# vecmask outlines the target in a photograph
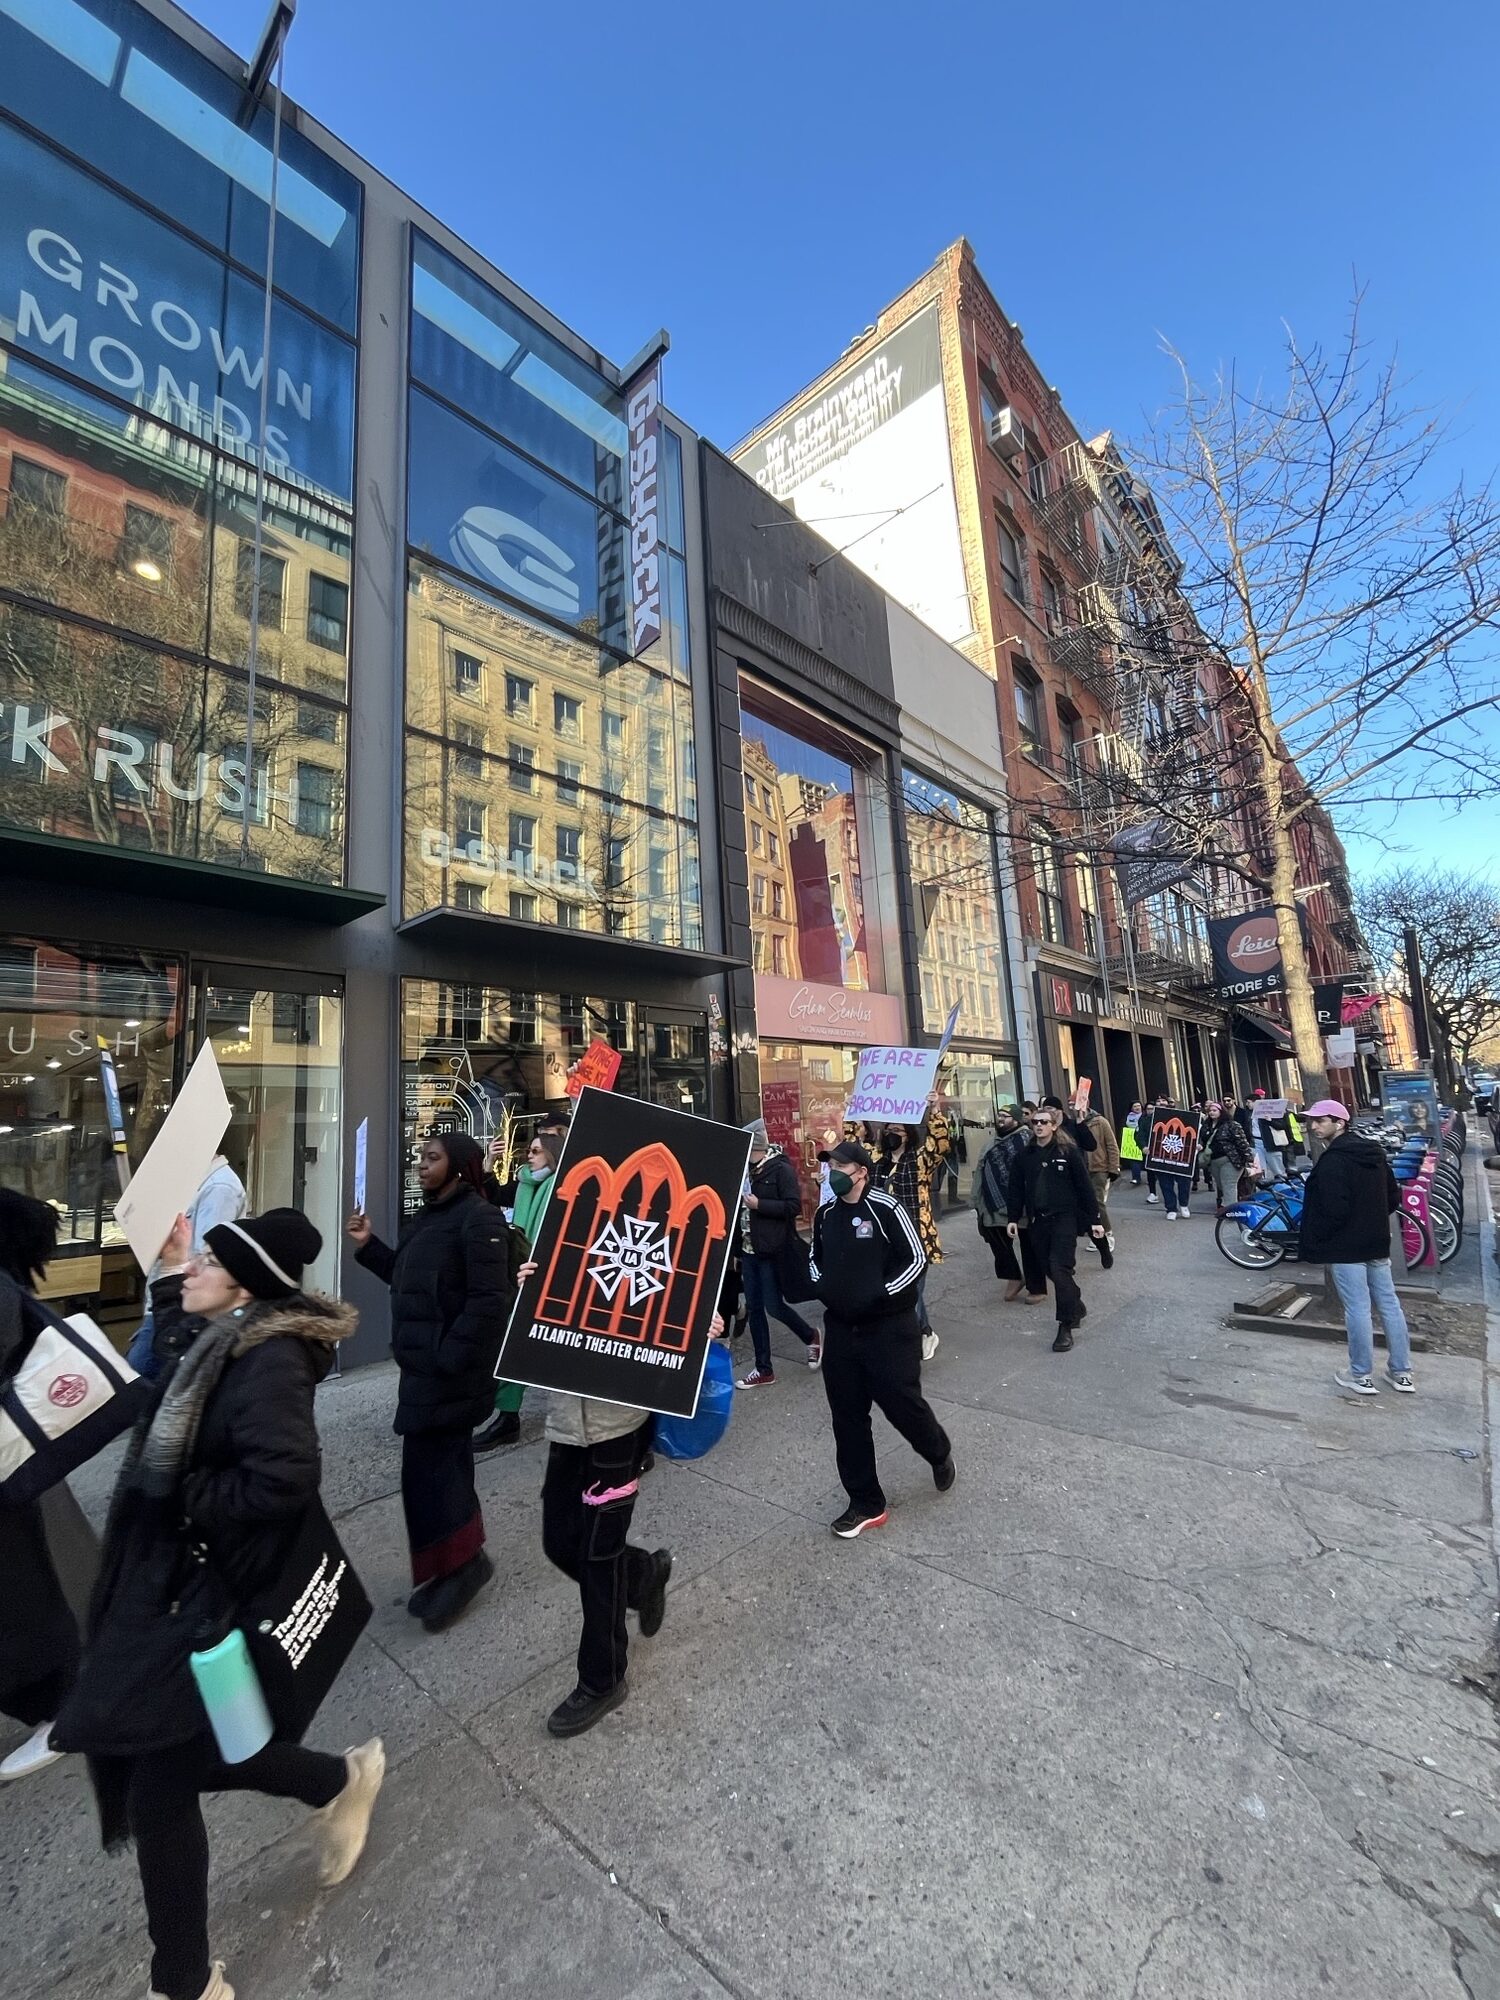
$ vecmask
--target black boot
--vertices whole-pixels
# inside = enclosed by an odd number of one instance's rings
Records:
[[[476,1454],[482,1454],[518,1439],[520,1432],[520,1417],[517,1411],[497,1411],[494,1416],[475,1432],[472,1439],[472,1448]]]
[[[426,1630],[434,1633],[444,1629],[458,1618],[494,1576],[494,1565],[482,1550],[460,1568],[436,1584],[421,1611],[421,1622]]]
[[[1074,1343],[1073,1333],[1071,1328],[1065,1324],[1059,1323],[1054,1341],[1052,1345],[1052,1351],[1058,1353],[1072,1350]]]
[[[638,1609],[640,1630],[643,1637],[653,1637],[660,1629],[664,1618],[666,1589],[674,1563],[669,1549],[659,1548],[650,1557],[651,1577],[643,1589]]]
[[[579,1685],[552,1713],[547,1720],[547,1730],[555,1737],[570,1737],[586,1731],[626,1700],[628,1692],[627,1684],[623,1679],[615,1688],[603,1694],[595,1695]]]

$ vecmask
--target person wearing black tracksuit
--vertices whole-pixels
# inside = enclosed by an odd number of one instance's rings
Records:
[[[864,1147],[847,1140],[830,1151],[830,1184],[836,1198],[820,1207],[814,1218],[810,1271],[816,1294],[825,1306],[823,1376],[834,1431],[839,1473],[851,1505],[832,1525],[834,1535],[849,1540],[888,1521],[887,1503],[879,1482],[870,1411],[875,1405],[932,1469],[938,1491],[949,1491],[956,1477],[949,1438],[921,1392],[921,1333],[915,1309],[916,1288],[927,1263],[915,1225],[895,1198],[869,1187],[874,1161]]]
[[[1081,1152],[1060,1130],[1060,1113],[1044,1106],[1032,1119],[1033,1144],[1016,1155],[1012,1164],[1008,1194],[1008,1227],[1014,1236],[1023,1228],[1031,1231],[1034,1257],[1052,1281],[1057,1310],[1057,1330],[1052,1351],[1065,1352],[1074,1346],[1074,1331],[1086,1313],[1075,1275],[1077,1238],[1082,1228],[1099,1239],[1104,1233],[1097,1202]]]

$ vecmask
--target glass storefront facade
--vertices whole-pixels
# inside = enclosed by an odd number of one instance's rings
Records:
[[[680,442],[664,429],[667,552],[662,634],[639,660],[626,654],[624,416],[620,391],[421,236],[413,251],[403,915],[446,909],[693,949],[703,945],[696,766],[688,648]]]
[[[269,110],[244,126],[240,91],[126,0],[62,0],[55,8],[0,8],[0,294],[0,825],[327,883],[343,882],[355,373],[361,199],[359,185],[290,131],[283,132],[269,353],[261,353],[270,158]],[[249,677],[252,607],[258,598],[259,641],[253,705]],[[262,540],[257,569],[254,520],[263,445]]]
[[[1001,908],[991,813],[909,766],[902,773],[904,823],[920,955],[919,967],[924,1030],[940,1035],[952,1006],[960,1006],[958,1034],[966,1040],[1009,1041],[1013,1031],[1007,1003]]]

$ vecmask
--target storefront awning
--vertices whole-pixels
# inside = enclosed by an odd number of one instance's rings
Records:
[[[346,925],[386,905],[384,894],[294,879],[207,862],[53,836],[22,829],[0,828],[0,878],[19,883],[49,883],[173,899],[246,913],[267,914],[333,927]]]
[[[559,977],[634,967],[669,977],[699,978],[723,972],[748,969],[748,961],[699,948],[687,948],[635,940],[612,934],[569,930],[488,913],[461,911],[443,908],[421,914],[397,926],[404,935],[447,946],[501,950],[517,966],[516,983],[543,980],[539,968],[544,964]],[[526,968],[538,968],[534,976]]]
[[[1237,1035],[1253,1037],[1270,1043],[1279,1054],[1293,1055],[1294,1049],[1288,1029],[1274,1018],[1252,1009],[1240,1007],[1234,1010],[1233,1029]]]

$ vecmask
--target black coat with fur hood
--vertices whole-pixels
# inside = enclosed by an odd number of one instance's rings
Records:
[[[53,1732],[58,1746],[104,1758],[128,1758],[183,1742],[206,1730],[206,1716],[187,1659],[217,1622],[220,1637],[225,1617],[273,1582],[319,1489],[321,1468],[314,1391],[331,1367],[335,1348],[357,1325],[355,1309],[328,1297],[298,1294],[282,1301],[256,1303],[245,1315],[231,1355],[208,1397],[180,1485],[164,1503],[145,1498],[124,1475],[112,1501],[79,1680]],[[173,1276],[152,1285],[152,1311],[159,1325],[194,1330],[181,1305],[182,1279]],[[162,1379],[132,1438],[132,1458],[176,1369]]]

